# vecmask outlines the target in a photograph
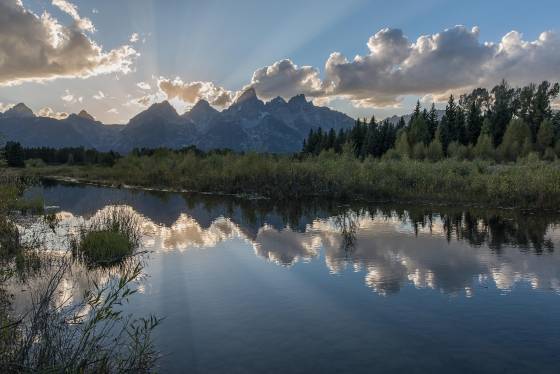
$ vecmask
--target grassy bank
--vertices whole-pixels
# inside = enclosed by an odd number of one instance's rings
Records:
[[[459,161],[451,159],[435,162],[411,160],[382,160],[369,158],[361,161],[353,157],[328,153],[304,158],[284,156],[249,154],[243,155],[231,154],[200,156],[193,153],[182,154],[159,150],[153,156],[138,156],[130,155],[121,159],[112,167],[86,166],[70,166],[27,168],[25,172],[35,176],[63,176],[116,185],[123,184],[147,187],[233,194],[256,194],[276,199],[301,199],[313,196],[342,199],[356,199],[436,202],[478,204],[492,206],[556,209],[560,208],[560,161],[548,162],[535,159],[525,159],[511,164],[497,164],[486,161]]]

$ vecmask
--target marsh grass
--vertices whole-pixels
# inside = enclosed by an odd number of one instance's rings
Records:
[[[77,302],[61,293],[61,288],[71,271],[72,261],[67,258],[60,263],[56,270],[47,278],[42,287],[33,292],[31,309],[18,320],[4,325],[2,329],[7,339],[0,340],[0,371],[8,373],[23,372],[114,373],[136,372],[140,373],[152,371],[159,354],[155,351],[150,332],[162,322],[153,316],[146,318],[134,318],[130,315],[123,314],[122,307],[136,291],[134,285],[140,276],[142,269],[140,262],[129,261],[126,266],[119,267],[118,275],[103,284],[92,281],[92,285]]]
[[[82,259],[90,265],[99,266],[115,264],[133,254],[140,244],[140,222],[138,216],[127,207],[111,207],[92,218],[89,222],[78,229],[78,233],[71,240],[71,246],[73,255],[77,258]]]
[[[54,214],[42,214],[43,203],[41,199],[26,200],[22,196],[27,180],[0,171],[0,373],[7,373],[142,373],[152,371],[159,356],[154,346],[150,333],[161,323],[157,317],[137,318],[124,312],[123,306],[136,291],[135,285],[141,277],[142,265],[137,256],[129,256],[139,244],[140,236],[137,216],[124,208],[114,207],[94,217],[87,226],[80,229],[78,237],[84,248],[105,249],[106,253],[87,250],[84,255],[95,253],[95,261],[120,259],[118,264],[110,267],[99,267],[95,270],[85,269],[86,280],[83,292],[77,293],[77,289],[70,290],[66,287],[76,276],[74,266],[85,268],[82,263],[73,259],[69,253],[54,256],[47,251],[47,232],[59,237],[58,220]],[[30,304],[21,311],[13,310],[14,290],[23,287],[29,287],[29,292],[18,295]],[[76,278],[75,285],[84,285]]]
[[[521,159],[514,163],[497,164],[491,161],[447,159],[435,162],[406,159],[381,159],[367,158],[363,161],[350,156],[324,152],[317,156],[286,156],[259,154],[232,154],[199,156],[191,152],[181,153],[160,151],[156,156],[141,156],[129,155],[121,159],[112,167],[68,167],[27,170],[38,175],[53,175],[73,177],[83,180],[115,185],[131,185],[145,187],[243,195],[258,195],[278,200],[293,200],[320,197],[332,199],[363,199],[375,201],[423,202],[473,204],[496,207],[511,207],[556,209],[560,207],[560,161],[548,161]]]

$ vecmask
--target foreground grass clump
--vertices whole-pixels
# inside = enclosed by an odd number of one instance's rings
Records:
[[[131,255],[134,249],[126,236],[119,232],[105,230],[103,231],[94,231],[86,233],[78,249],[89,262],[97,263],[116,261]]]
[[[72,252],[74,256],[85,260],[88,264],[95,265],[110,265],[119,262],[132,255],[139,244],[140,240],[140,224],[137,216],[130,209],[123,207],[111,207],[92,218],[88,224],[81,227],[77,235],[71,240]]]

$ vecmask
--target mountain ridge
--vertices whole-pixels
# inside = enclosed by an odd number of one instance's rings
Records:
[[[326,107],[316,106],[303,95],[296,95],[287,101],[279,97],[266,102],[260,100],[253,89],[248,89],[240,95],[231,106],[221,111],[216,110],[206,100],[200,100],[189,110],[180,115],[168,101],[155,103],[129,120],[127,124],[122,126],[106,125],[98,121],[85,110],[61,120],[44,117],[37,117],[25,104],[21,103],[0,114],[0,133],[4,134],[8,140],[18,141],[27,147],[47,146],[52,147],[80,146],[102,150],[113,150],[126,153],[135,148],[147,147],[152,148],[160,147],[179,148],[194,145],[205,150],[217,148],[230,148],[237,151],[251,151],[281,153],[295,152],[301,150],[301,145],[311,129],[347,129],[353,126],[355,120],[345,114]]]

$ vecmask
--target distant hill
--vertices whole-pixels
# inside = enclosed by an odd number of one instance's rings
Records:
[[[401,116],[394,115],[390,117],[388,117],[385,119],[394,125],[397,125],[400,120]],[[445,113],[445,110],[440,110],[436,109],[437,116],[438,120],[442,120],[441,119]],[[411,118],[412,118],[412,114],[403,115],[406,124],[408,124]]]
[[[105,125],[97,121],[84,110],[63,120],[35,116],[25,104],[19,104],[4,113],[0,113],[0,132],[9,140],[17,141],[28,147],[46,146],[51,147],[83,146],[104,150],[112,149],[121,152],[127,152],[136,147],[161,147],[178,148],[194,145],[202,149],[229,148],[239,151],[251,151],[283,153],[299,151],[310,129],[346,129],[353,126],[354,120],[345,114],[323,107],[316,106],[302,95],[296,96],[287,101],[279,97],[265,103],[259,99],[253,89],[248,89],[228,108],[220,112],[210,106],[208,102],[201,100],[189,111],[180,116],[167,101],[155,104],[131,119],[125,126]]]

